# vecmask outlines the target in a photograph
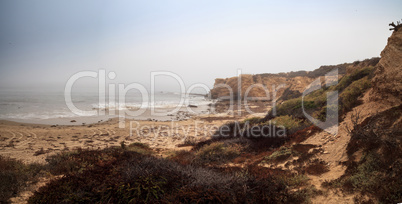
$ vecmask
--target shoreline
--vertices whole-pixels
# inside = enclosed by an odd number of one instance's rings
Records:
[[[226,123],[251,117],[263,117],[268,109],[260,107],[254,110],[258,111],[254,114],[237,115],[235,111],[218,113],[207,111],[211,106],[205,105],[197,108],[199,114],[190,114],[186,111],[188,107],[184,107],[174,115],[168,115],[160,117],[156,119],[147,115],[140,117],[132,118],[126,117],[124,129],[119,127],[119,117],[97,118],[91,118],[93,123],[89,123],[88,118],[80,117],[73,118],[76,122],[71,122],[72,118],[54,119],[43,120],[38,122],[38,120],[29,121],[25,120],[8,120],[0,119],[0,155],[22,160],[28,163],[37,162],[44,163],[47,156],[64,151],[83,149],[101,149],[114,146],[120,146],[123,141],[126,144],[137,142],[147,144],[160,155],[173,150],[185,149],[190,147],[182,147],[187,139],[191,139],[194,143],[208,139],[214,133],[217,128]],[[222,107],[227,104],[216,104]]]
[[[113,119],[119,118],[118,114],[109,115],[107,114],[100,116],[78,116],[74,117],[54,118],[43,119],[37,118],[38,119],[32,118],[25,119],[17,118],[0,118],[0,120],[8,121],[26,124],[46,125],[67,126],[78,126],[96,124]],[[202,115],[207,113],[212,114],[210,108],[213,106],[207,105],[201,105],[197,107],[182,107],[174,114],[170,113],[168,109],[156,109],[158,114],[159,115],[153,115],[150,109],[146,109],[142,115],[136,116],[125,116],[126,119],[141,121],[178,121],[191,119],[192,117]],[[192,110],[196,113],[191,113]]]

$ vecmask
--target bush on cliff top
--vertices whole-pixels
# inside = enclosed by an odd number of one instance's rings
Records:
[[[337,109],[341,110],[340,115],[345,113],[350,110],[354,107],[359,104],[358,101],[359,97],[371,86],[370,80],[371,82],[372,75],[374,68],[372,67],[367,67],[355,71],[348,75],[343,76],[340,80],[338,84],[330,87],[323,87],[322,89],[316,90],[305,96],[303,101],[302,97],[287,100],[279,104],[275,107],[276,115],[273,115],[274,113],[272,109],[268,114],[271,116],[265,118],[272,118],[278,116],[282,116],[289,115],[295,118],[305,118],[303,111],[303,108],[309,114],[314,116],[319,119],[323,120],[326,116],[327,102],[327,93],[334,91],[338,91],[340,105]]]

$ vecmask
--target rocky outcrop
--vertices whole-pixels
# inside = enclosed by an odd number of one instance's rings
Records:
[[[314,80],[313,78],[297,76],[295,77],[289,77],[269,74],[265,75],[262,74],[258,75],[241,75],[240,82],[239,81],[239,77],[234,77],[223,79],[216,79],[215,82],[214,87],[211,91],[212,98],[229,99],[231,96],[236,99],[239,97],[239,90],[241,98],[248,97],[254,98],[260,100],[266,100],[270,101],[274,96],[274,90],[276,90],[276,97],[281,96],[285,90],[290,89],[299,93],[303,91],[305,86],[309,84]]]
[[[239,77],[234,77],[223,79],[221,78],[215,79],[214,87],[211,91],[211,95],[213,99],[230,99],[231,96],[236,99],[240,96],[240,98],[249,97],[249,99],[264,100],[280,99],[284,100],[301,96],[302,93],[316,78],[321,77],[333,70],[338,68],[338,75],[344,75],[348,70],[352,70],[360,67],[371,66],[375,66],[380,58],[373,58],[362,61],[357,61],[353,63],[347,63],[336,65],[325,65],[313,71],[301,71],[285,73],[272,74],[242,75],[239,83]],[[241,86],[239,90],[239,85]]]
[[[397,31],[394,31],[392,35],[388,38],[388,42],[385,48],[381,53],[381,59],[377,65],[374,78],[372,80],[372,85],[373,89],[370,95],[370,99],[374,101],[381,101],[395,105],[402,103],[402,29],[398,29]]]

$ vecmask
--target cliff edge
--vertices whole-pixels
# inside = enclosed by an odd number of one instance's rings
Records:
[[[374,101],[380,101],[388,103],[392,105],[400,104],[402,102],[402,98],[401,94],[402,90],[402,29],[398,29],[392,33],[391,37],[388,38],[388,43],[384,49],[381,53],[381,59],[377,65],[374,78],[372,80],[372,85],[373,89],[370,95],[370,99]]]

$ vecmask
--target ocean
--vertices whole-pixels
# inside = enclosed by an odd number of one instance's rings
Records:
[[[75,120],[75,124],[100,122],[110,118],[118,117],[120,111],[138,111],[143,113],[134,117],[127,115],[124,117],[142,120],[156,119],[154,120],[173,120],[186,119],[177,117],[178,112],[188,111],[190,104],[192,115],[207,113],[209,105],[213,102],[201,95],[191,94],[182,97],[180,93],[168,92],[158,92],[154,94],[154,102],[150,103],[151,96],[147,96],[149,100],[143,101],[142,96],[138,93],[130,93],[129,91],[125,97],[125,105],[119,104],[119,96],[115,96],[115,100],[110,103],[106,93],[106,103],[99,103],[99,94],[96,92],[73,92],[71,95],[72,102],[79,110],[86,111],[96,111],[98,114],[101,109],[105,111],[106,115],[80,113],[78,114],[69,109],[66,103],[65,96],[63,91],[42,91],[0,90],[0,119],[21,122],[44,124],[72,124],[71,121]],[[152,106],[157,114],[157,116],[151,113]],[[181,99],[184,103],[179,107]],[[110,112],[114,109],[115,113]]]

